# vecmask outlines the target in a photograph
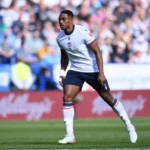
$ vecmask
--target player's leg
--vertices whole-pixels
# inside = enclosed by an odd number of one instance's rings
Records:
[[[64,84],[63,89],[64,93],[63,100],[63,115],[64,123],[66,131],[66,135],[64,139],[57,141],[61,144],[70,144],[75,143],[74,131],[73,127],[74,113],[73,100],[81,90],[83,83],[84,82],[80,80],[80,77],[78,72],[69,71],[67,74],[66,78],[63,83]]]
[[[134,126],[132,125],[128,116],[121,102],[115,98],[113,96],[110,91],[109,85],[107,81],[106,80],[106,84],[103,86],[101,86],[97,80],[98,76],[98,73],[94,73],[94,74],[89,76],[87,81],[98,93],[102,98],[114,111],[123,121],[124,122],[129,133],[131,143],[135,143],[137,139],[137,134],[136,134]]]
[[[135,130],[135,128],[132,124],[123,106],[121,102],[115,98],[114,98],[110,92],[111,91],[103,92],[98,91],[99,95],[102,97],[105,102],[109,104],[117,115],[122,119],[125,124],[126,127],[129,134],[130,140],[133,144],[134,143],[137,141],[137,134]]]

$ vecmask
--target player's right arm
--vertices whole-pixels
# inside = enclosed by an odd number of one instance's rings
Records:
[[[69,62],[69,59],[67,54],[65,50],[61,49],[61,69],[60,73],[59,80],[60,85],[64,85],[62,83],[62,81],[65,77],[65,72]]]
[[[61,70],[64,70],[65,71],[68,65],[69,61],[68,56],[65,50],[61,49]]]

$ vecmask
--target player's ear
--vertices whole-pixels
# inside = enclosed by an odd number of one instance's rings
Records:
[[[69,16],[70,23],[71,22],[73,22],[73,17]]]

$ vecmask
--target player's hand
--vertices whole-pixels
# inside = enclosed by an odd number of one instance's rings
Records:
[[[106,77],[102,74],[101,73],[98,77],[98,82],[103,86],[105,86],[106,82]]]
[[[63,85],[63,81],[65,77],[66,76],[59,76],[59,83],[62,87]]]
[[[59,83],[62,87],[63,85],[63,81],[65,77],[65,70],[62,69],[60,70]]]

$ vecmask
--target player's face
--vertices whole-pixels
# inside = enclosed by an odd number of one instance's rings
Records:
[[[61,29],[64,30],[65,30],[71,26],[72,26],[72,21],[71,17],[64,13],[61,13],[58,19],[59,19],[59,24]]]

